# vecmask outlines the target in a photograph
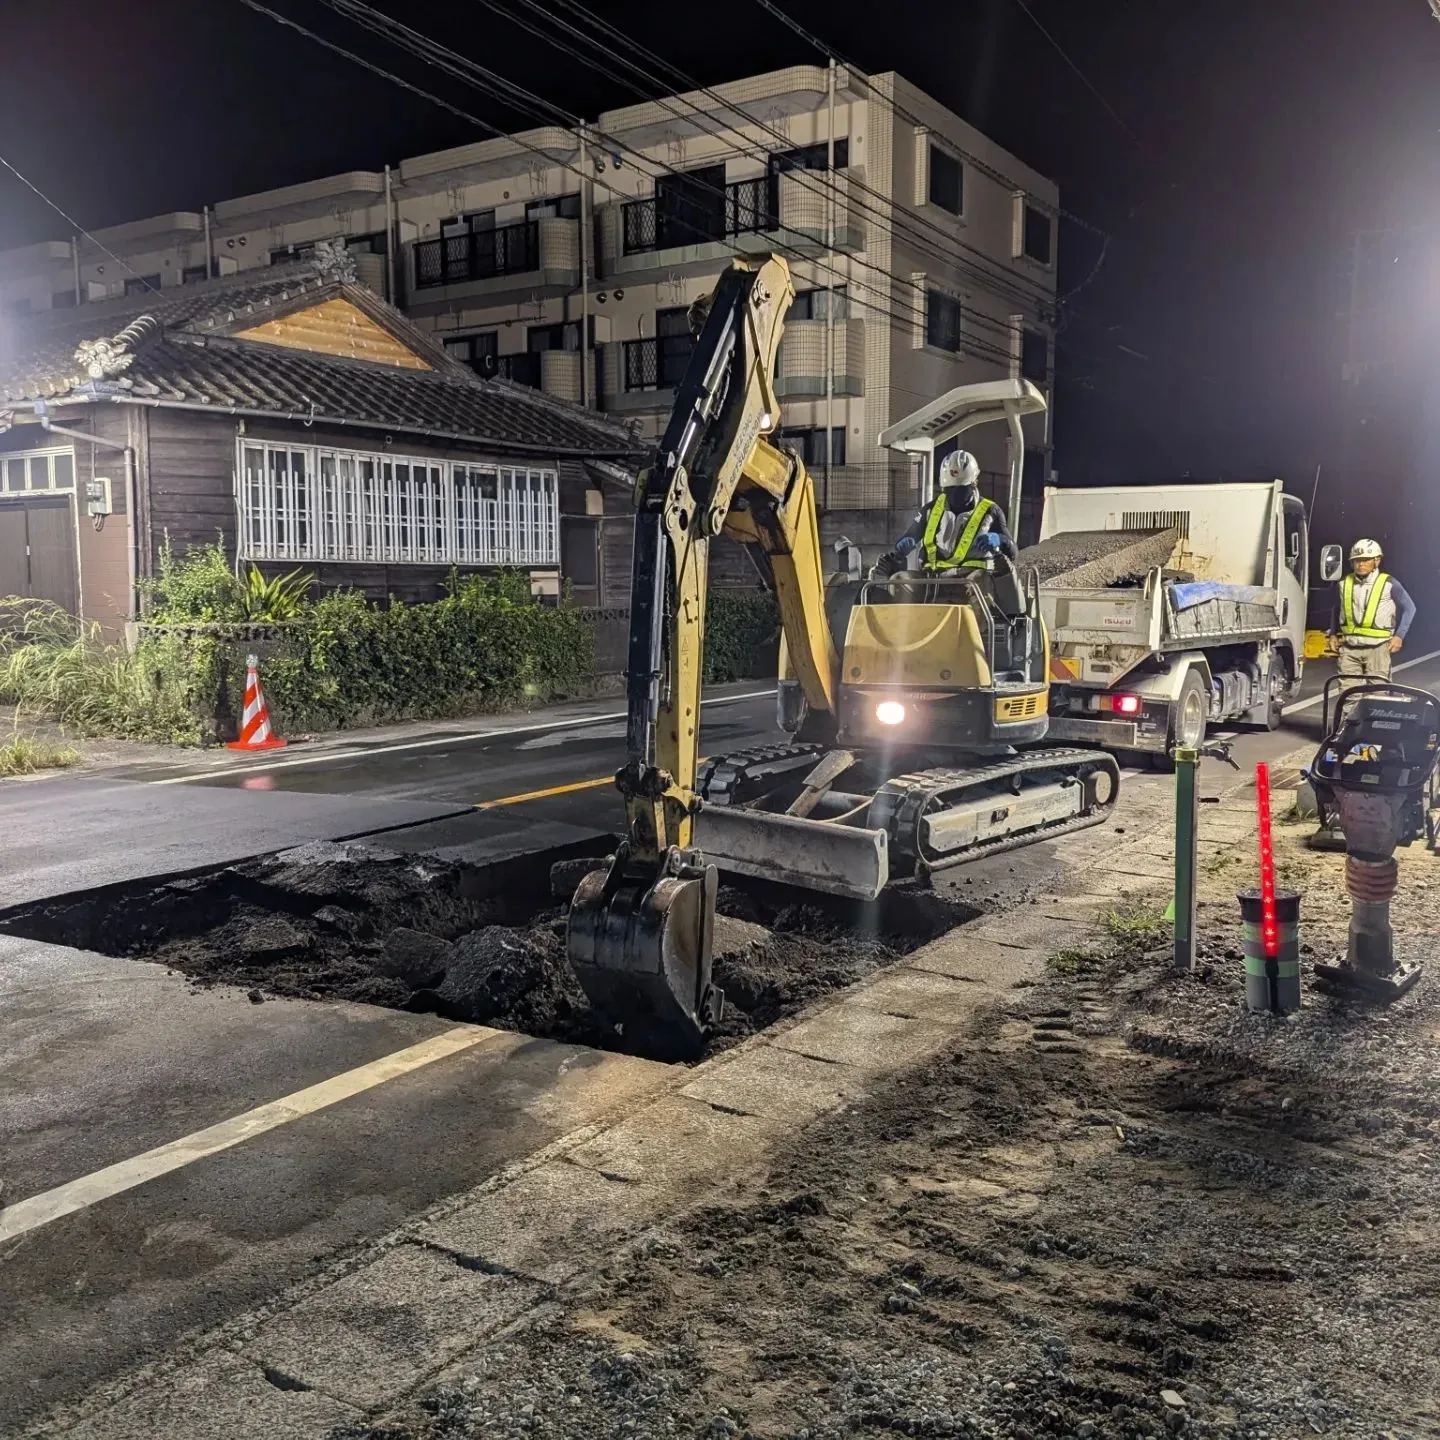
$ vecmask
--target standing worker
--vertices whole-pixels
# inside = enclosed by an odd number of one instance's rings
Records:
[[[978,490],[979,466],[974,456],[963,450],[947,455],[942,463],[939,490],[928,509],[919,512],[893,549],[880,556],[872,572],[873,578],[887,578],[915,563],[908,559],[916,551],[920,569],[933,575],[961,569],[988,569],[987,558],[998,551],[1014,562],[1017,551],[1006,524],[1005,511],[993,501],[981,497]]]
[[[1337,671],[1340,675],[1384,679],[1391,675],[1392,656],[1400,650],[1415,616],[1415,605],[1399,581],[1379,569],[1383,553],[1379,542],[1360,538],[1351,548],[1352,572],[1341,579],[1336,614],[1329,636],[1331,651],[1338,656]]]

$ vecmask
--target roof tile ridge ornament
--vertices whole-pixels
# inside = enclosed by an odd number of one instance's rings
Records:
[[[354,256],[350,253],[345,238],[316,241],[313,254],[313,264],[317,278],[325,283],[356,284],[358,279]]]
[[[73,355],[85,375],[92,381],[101,381],[117,377],[127,370],[134,360],[134,349],[159,331],[159,323],[153,315],[145,314],[137,318],[114,335],[81,342]]]

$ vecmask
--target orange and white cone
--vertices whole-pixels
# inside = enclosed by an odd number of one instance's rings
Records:
[[[285,747],[287,742],[273,733],[268,708],[258,676],[258,659],[254,654],[247,656],[247,672],[243,713],[239,740],[227,744],[228,749],[243,751],[259,751]]]

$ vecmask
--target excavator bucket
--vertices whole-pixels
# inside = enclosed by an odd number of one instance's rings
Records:
[[[713,921],[718,883],[715,867],[698,863],[692,852],[670,851],[659,876],[628,874],[623,850],[606,870],[593,871],[582,880],[572,901],[567,928],[567,951],[574,972],[597,1014],[620,1032],[628,1046],[656,1059],[685,1060],[699,1056],[708,1032],[723,1012],[723,996],[711,983]]]

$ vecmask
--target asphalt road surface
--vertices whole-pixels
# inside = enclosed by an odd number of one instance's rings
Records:
[[[248,999],[240,989],[198,990],[164,968],[3,935],[0,957],[0,1435],[22,1426],[50,1405],[255,1305],[351,1244],[386,1233],[394,1224],[616,1106],[667,1083],[666,1066],[360,1005]],[[610,780],[624,753],[620,706],[605,702],[568,716],[481,723],[290,750],[275,758],[218,757],[190,767],[157,767],[0,786],[8,904],[137,875],[174,873],[313,838],[383,830],[398,844],[417,821],[437,843],[499,853],[617,829],[621,810]],[[775,737],[772,695],[740,687],[706,705],[701,751],[735,750]],[[1301,705],[1276,733],[1237,736],[1234,757],[1244,768],[1319,738],[1319,705]],[[1041,876],[1064,849],[1064,840],[966,867],[972,884],[996,890]],[[1400,677],[1431,688],[1440,685],[1440,659],[1429,658]],[[1132,769],[1122,790],[1168,786],[1166,776]],[[1317,665],[1306,676],[1313,697],[1324,676]]]

